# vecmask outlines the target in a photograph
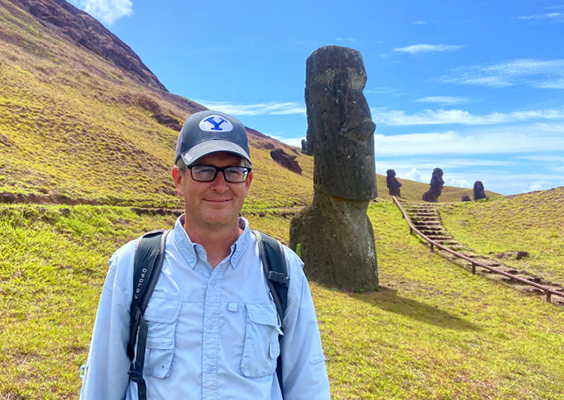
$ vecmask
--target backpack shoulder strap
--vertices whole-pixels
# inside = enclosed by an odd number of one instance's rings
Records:
[[[253,231],[257,239],[261,259],[266,280],[274,301],[282,326],[281,328],[283,332],[283,321],[286,308],[289,284],[289,278],[287,272],[286,260],[282,246],[277,240],[259,231]],[[282,360],[281,355],[277,358],[277,365],[276,372],[282,394],[282,398],[284,398],[283,389]]]
[[[127,348],[127,353],[131,361],[131,365],[128,373],[131,380],[137,383],[138,387],[139,399],[146,399],[146,387],[143,377],[144,359],[148,327],[146,322],[143,317],[145,311],[152,293],[157,283],[164,260],[166,238],[169,232],[161,229],[144,234],[140,239],[135,256],[134,264],[133,283],[133,292],[130,310],[130,333],[129,342]],[[135,359],[135,346],[138,331],[139,342],[137,348],[137,356]]]
[[[140,238],[135,256],[134,264],[133,283],[133,292],[130,310],[131,321],[130,324],[130,339],[127,351],[130,360],[133,361],[135,344],[135,339],[139,322],[139,318],[144,312],[146,308],[150,297],[158,279],[158,275],[164,261],[164,250],[167,231],[161,229],[149,232],[145,234]]]
[[[282,246],[277,240],[268,235],[258,231],[253,231],[257,238],[261,259],[263,263],[265,276],[268,285],[271,291],[281,322],[283,321],[284,316],[287,304],[287,296],[289,285],[289,278],[287,272],[286,260]]]

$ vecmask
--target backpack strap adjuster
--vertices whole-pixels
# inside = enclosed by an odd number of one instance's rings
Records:
[[[289,277],[282,273],[277,272],[273,271],[269,271],[268,274],[268,280],[275,283],[281,284],[288,288],[289,286]]]
[[[128,372],[129,377],[130,375],[130,380],[136,383],[143,381],[143,376],[140,363],[136,362],[131,362],[129,371]]]

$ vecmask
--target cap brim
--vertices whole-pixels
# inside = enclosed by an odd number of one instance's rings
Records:
[[[187,166],[192,164],[202,157],[215,152],[229,152],[241,156],[251,162],[249,154],[240,146],[231,142],[222,140],[210,140],[194,146],[187,152],[181,155],[182,159]]]

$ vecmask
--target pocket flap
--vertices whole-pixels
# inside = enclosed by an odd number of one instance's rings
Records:
[[[174,343],[172,340],[168,340],[161,338],[152,338],[148,337],[147,339],[147,343],[146,347],[152,349],[166,350],[170,350],[174,348]]]
[[[180,312],[181,306],[181,302],[167,299],[164,299],[153,297],[152,296],[145,311],[144,317],[148,321],[163,323],[171,323],[175,322],[178,318]]]
[[[279,332],[279,334],[283,334],[279,327],[277,311],[273,307],[269,307],[264,305],[257,305],[247,304],[246,307],[247,307],[248,317],[250,321],[256,324],[271,326],[276,328]]]

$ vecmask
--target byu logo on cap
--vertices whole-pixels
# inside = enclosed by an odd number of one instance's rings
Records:
[[[233,125],[226,119],[220,116],[216,115],[211,115],[200,122],[199,126],[202,131],[207,132],[229,132],[233,130]]]

